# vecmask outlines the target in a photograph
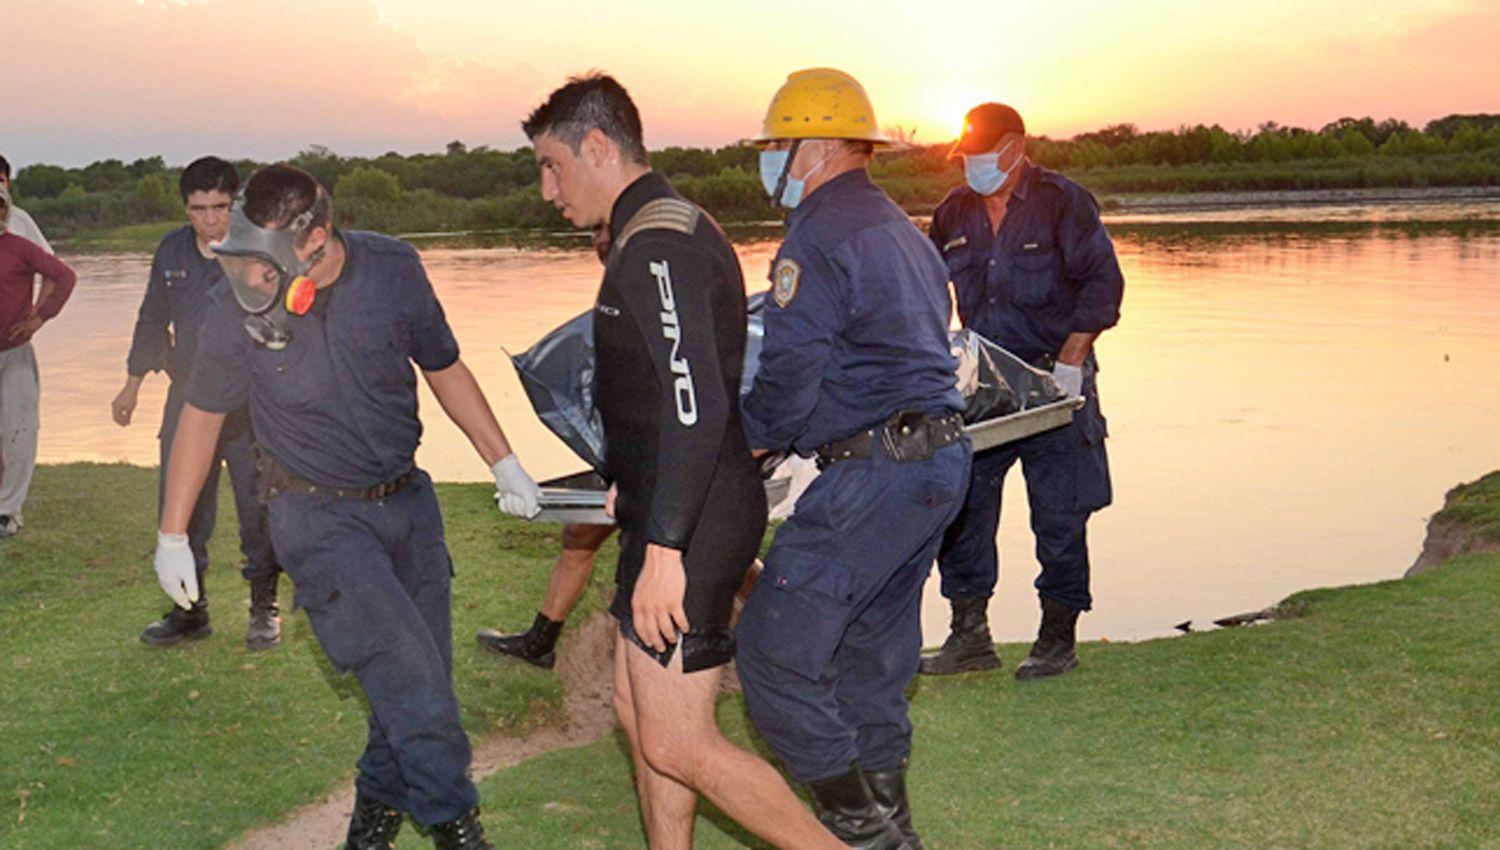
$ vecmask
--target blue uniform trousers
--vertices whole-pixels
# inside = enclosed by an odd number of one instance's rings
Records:
[[[467,774],[471,753],[452,684],[450,587],[453,568],[444,542],[443,524],[430,479],[419,470],[413,482],[386,500],[370,502],[299,493],[278,493],[268,506],[271,536],[296,589],[295,606],[303,608],[326,655],[338,673],[352,672],[362,685],[371,709],[367,748],[358,763],[357,789],[366,795],[407,812],[422,825],[452,821],[478,804],[478,793]]]
[[[966,499],[961,512],[945,534],[938,562],[943,596],[949,599],[991,597],[998,579],[997,535],[1004,478],[1011,466],[1019,460],[1025,477],[1037,558],[1042,569],[1034,584],[1040,595],[1075,609],[1088,610],[1092,607],[1086,525],[1090,513],[1110,504],[1112,493],[1105,449],[1106,424],[1100,412],[1093,376],[1089,373],[1084,386],[1086,405],[1076,413],[1073,424],[975,455]]]
[[[253,453],[254,439],[247,410],[241,410],[227,415],[219,439],[217,452],[202,490],[191,515],[187,531],[190,547],[195,559],[200,580],[208,565],[208,544],[215,529],[220,466],[227,466],[239,521],[240,549],[247,559],[241,573],[246,580],[277,574],[280,570],[265,528],[264,509],[257,499]],[[159,511],[163,501],[167,469],[173,440],[184,400],[177,384],[173,382],[169,390],[164,410],[160,435]]]
[[[742,613],[737,632],[737,663],[751,720],[797,780],[811,783],[842,774],[856,761],[866,770],[891,770],[909,755],[911,730],[904,690],[917,672],[921,646],[920,596],[944,531],[961,504],[972,453],[966,439],[937,451],[928,461],[899,463],[878,452],[871,458],[836,462],[817,477],[797,503],[794,515],[778,530],[763,573]]]

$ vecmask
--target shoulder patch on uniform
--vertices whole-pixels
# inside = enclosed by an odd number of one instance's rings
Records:
[[[799,264],[791,258],[783,258],[777,262],[772,273],[773,287],[773,299],[778,307],[784,308],[790,304],[796,296],[800,279],[801,270]]]
[[[622,250],[631,237],[643,230],[654,229],[661,229],[690,234],[694,232],[701,212],[698,207],[682,199],[670,197],[664,197],[645,203],[626,224],[615,241],[615,249]]]

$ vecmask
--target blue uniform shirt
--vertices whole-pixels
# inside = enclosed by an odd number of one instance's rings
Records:
[[[451,366],[459,356],[457,345],[415,250],[404,242],[371,233],[339,232],[348,253],[339,280],[319,292],[317,302],[308,315],[289,317],[290,342],[281,352],[255,345],[243,328],[244,317],[227,286],[216,291],[188,384],[187,402],[210,412],[228,412],[248,402],[257,441],[293,474],[315,483],[344,488],[368,488],[395,479],[413,468],[413,457],[421,436],[413,362],[428,372]]]
[[[1058,353],[1071,332],[1101,332],[1117,323],[1124,284],[1111,240],[1100,219],[1097,203],[1086,189],[1056,173],[1027,162],[1013,192],[997,235],[993,235],[982,197],[967,186],[952,189],[934,213],[929,235],[944,257],[956,293],[959,315],[963,324],[1029,362]]]
[[[197,344],[199,331],[208,314],[211,292],[225,280],[217,259],[204,256],[198,249],[192,228],[185,225],[173,231],[162,240],[154,255],[145,296],[140,307],[127,360],[127,373],[132,376],[143,376],[149,372],[165,369],[170,379],[174,381],[187,378]]]
[[[838,176],[817,189],[789,214],[787,235],[772,264],[772,294],[765,312],[764,345],[753,387],[743,402],[745,428],[752,448],[792,448],[803,455],[884,421],[899,410],[918,409],[934,414],[963,410],[947,329],[951,306],[942,259],[902,210],[872,182],[866,170],[858,169]]]

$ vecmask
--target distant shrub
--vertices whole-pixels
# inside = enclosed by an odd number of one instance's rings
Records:
[[[1071,175],[1097,193],[1230,191],[1388,186],[1500,185],[1500,115],[1450,115],[1417,130],[1398,120],[1344,117],[1313,131],[1268,122],[1252,131],[1229,131],[1217,125],[1182,126],[1174,130],[1144,131],[1127,123],[1064,139],[1028,138],[1027,153],[1036,163]],[[389,232],[568,227],[553,207],[539,196],[537,166],[531,148],[499,151],[452,141],[438,153],[347,158],[317,144],[299,152],[291,161],[313,173],[333,194],[341,224]],[[114,158],[71,169],[45,164],[30,165],[15,174],[15,193],[49,232],[63,236],[85,229],[105,228],[181,216],[180,204],[166,199],[181,170],[166,167],[159,156],[124,164]],[[653,167],[672,179],[678,190],[724,222],[765,221],[783,214],[771,208],[759,180],[755,148],[730,144],[717,149],[670,147],[650,153]],[[901,206],[914,213],[928,213],[962,177],[960,164],[947,158],[950,143],[919,145],[879,154],[872,162],[871,175]],[[244,177],[261,165],[243,159],[234,163]]]

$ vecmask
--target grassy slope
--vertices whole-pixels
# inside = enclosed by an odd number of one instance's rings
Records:
[[[1437,518],[1458,523],[1472,530],[1480,537],[1500,543],[1500,472],[1494,472],[1476,481],[1464,484],[1449,493],[1444,508],[1437,514]]]
[[[912,792],[918,821],[932,846],[947,848],[1107,847],[1390,848],[1500,846],[1500,707],[1500,622],[1500,556],[1480,554],[1410,580],[1298,594],[1288,604],[1302,616],[1264,626],[1128,645],[1086,645],[1083,667],[1061,680],[1023,685],[1002,674],[918,682],[912,704],[917,733]],[[345,782],[362,738],[362,706],[349,681],[331,678],[302,615],[288,617],[285,647],[253,656],[242,649],[244,587],[229,570],[214,570],[211,584],[219,633],[203,644],[161,652],[137,643],[135,633],[164,606],[149,566],[154,490],[152,471],[122,466],[72,465],[40,469],[23,536],[0,543],[0,653],[0,847],[214,847]],[[519,727],[548,716],[560,697],[554,678],[480,656],[467,636],[486,622],[524,623],[543,588],[553,548],[550,531],[496,520],[483,486],[441,487],[459,577],[455,595],[457,677],[470,730]],[[642,847],[626,759],[616,738],[532,760],[483,783],[487,823],[505,848]],[[700,848],[757,846],[708,809],[700,820]],[[733,736],[756,747],[739,699],[726,698],[719,713]],[[229,535],[220,533],[215,556],[227,564]],[[426,846],[408,829],[401,847]]]
[[[912,790],[917,821],[931,845],[943,848],[1400,848],[1500,846],[1500,706],[1500,621],[1500,556],[1471,556],[1412,580],[1304,593],[1289,601],[1300,617],[1263,626],[1127,645],[1089,645],[1079,670],[1060,680],[1024,685],[1003,674],[920,681],[912,703],[916,734]],[[550,755],[498,774],[483,785],[487,822],[509,847],[640,847],[643,843],[618,740]],[[714,811],[700,816],[698,847],[755,847]],[[738,698],[721,704],[721,715],[740,741],[749,741]],[[1015,661],[1021,647],[1006,647],[1004,655]],[[422,846],[409,836],[402,848]]]
[[[364,738],[364,705],[354,681],[333,676],[302,613],[285,617],[284,646],[270,653],[248,653],[243,645],[247,591],[234,569],[232,500],[224,489],[209,584],[216,635],[186,648],[152,649],[136,640],[139,629],[167,609],[151,568],[155,506],[155,471],[125,466],[81,464],[38,469],[23,534],[0,545],[0,848],[147,847],[208,848],[315,799],[348,779]],[[554,677],[482,655],[470,637],[479,626],[528,624],[555,556],[555,529],[497,520],[487,488],[473,485],[439,485],[458,575],[454,598],[455,669],[469,730],[522,729],[556,714],[562,689]],[[282,582],[284,610],[290,607],[290,583]]]

